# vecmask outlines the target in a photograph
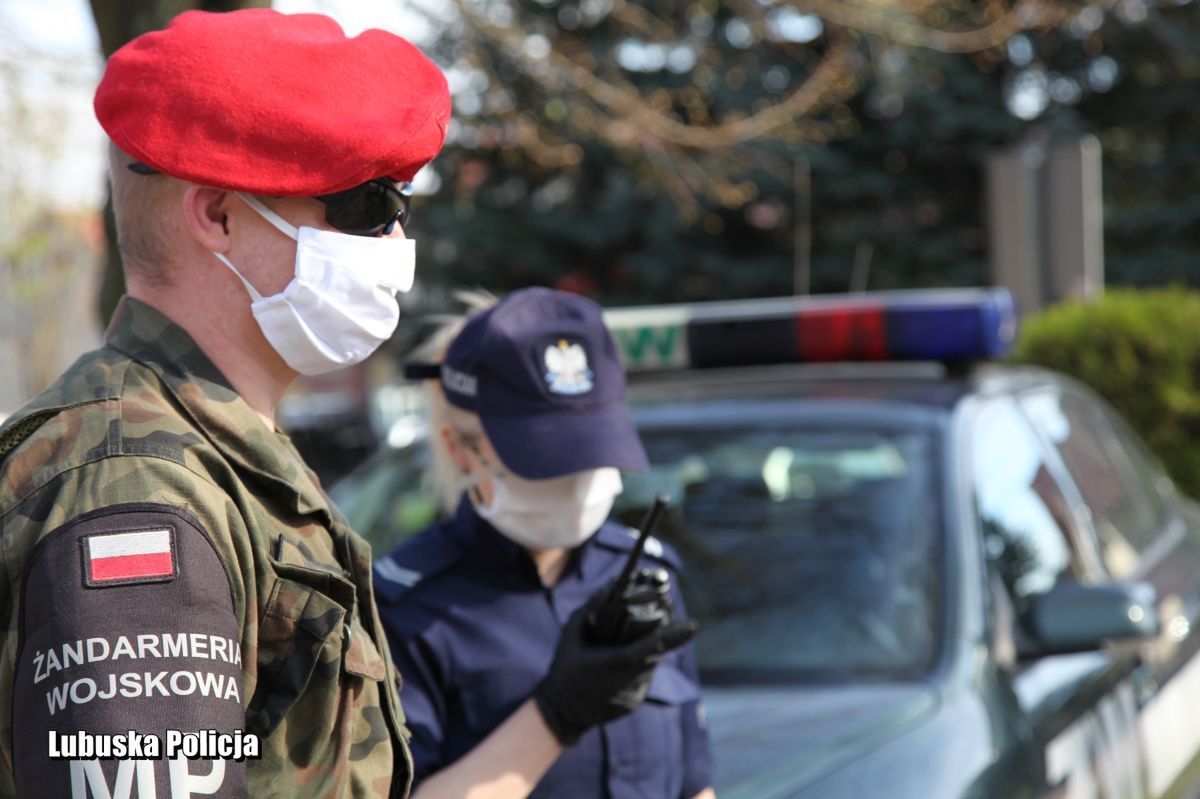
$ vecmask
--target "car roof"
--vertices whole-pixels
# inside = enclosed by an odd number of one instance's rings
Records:
[[[717,369],[694,369],[630,374],[629,398],[636,420],[643,429],[740,426],[744,424],[802,424],[866,426],[881,428],[948,427],[955,410],[967,398],[1010,394],[1038,386],[1074,384],[1069,378],[1040,368],[1019,365],[984,363],[961,366],[935,363],[878,363],[760,366]]]
[[[1038,386],[1075,384],[1061,374],[1030,366],[988,362],[953,366],[935,362],[860,362],[856,363],[760,365],[709,369],[674,369],[632,372],[628,376],[628,399],[639,425],[650,428],[712,426],[748,421],[799,421],[868,423],[878,425],[922,426],[944,424],[967,397],[1010,394]],[[389,424],[389,447],[401,447],[426,435],[424,415],[410,408]],[[746,404],[753,404],[753,416],[747,417]]]
[[[1027,387],[1059,381],[1059,376],[1038,368],[1001,364],[978,364],[960,368],[937,363],[880,363],[774,365],[701,370],[697,369],[630,374],[629,399],[636,404],[669,402],[675,404],[693,401],[768,399],[792,399],[826,401],[849,401],[920,406],[932,409],[951,410],[968,395],[1008,393]]]

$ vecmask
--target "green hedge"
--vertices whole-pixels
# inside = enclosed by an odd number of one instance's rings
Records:
[[[1094,389],[1120,412],[1160,459],[1183,493],[1200,500],[1200,292],[1175,288],[1143,291],[1110,290],[1095,304],[1071,303],[1058,306],[1023,321],[1012,360],[1048,367],[1073,376]]]

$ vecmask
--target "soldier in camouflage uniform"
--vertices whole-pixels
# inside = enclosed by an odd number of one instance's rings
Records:
[[[116,314],[104,348],[81,358],[60,381],[7,424],[0,446],[10,450],[0,482],[0,507],[9,630],[0,667],[0,684],[19,688],[0,694],[3,716],[38,726],[3,730],[3,795],[13,795],[13,768],[23,787],[42,770],[28,765],[46,752],[46,737],[38,721],[63,685],[69,685],[67,699],[48,718],[52,724],[68,713],[85,730],[153,732],[173,726],[249,731],[264,736],[261,757],[246,770],[250,796],[389,796],[392,773],[407,774],[407,750],[399,742],[402,719],[372,600],[369,551],[326,498],[284,434],[269,430],[182,329],[141,301],[126,298]],[[81,537],[160,529],[170,531],[173,580],[124,579],[87,588]],[[177,673],[211,672],[223,686],[205,698]],[[103,698],[111,675],[125,688],[124,673],[142,677],[135,695]],[[88,639],[108,641],[72,665],[63,648]],[[186,634],[181,657],[168,657],[162,636]],[[113,650],[122,636],[132,642],[133,656],[116,657]],[[213,638],[232,641],[225,656],[215,656]],[[236,787],[232,764],[227,765],[223,788]],[[37,583],[19,579],[32,560]],[[169,676],[147,690],[144,674]],[[162,726],[149,727],[139,719],[144,709]],[[165,764],[147,761],[145,767],[166,772]],[[26,637],[18,659],[18,625]],[[202,635],[205,647],[193,646],[192,635]],[[31,593],[43,584],[49,596]]]
[[[318,374],[361,361],[394,332],[400,311],[394,295],[413,285],[414,243],[404,237],[409,193],[402,184],[435,155],[444,140],[450,107],[445,78],[432,63],[401,38],[375,30],[349,40],[328,17],[256,9],[220,14],[187,11],[162,31],[139,37],[112,57],[96,94],[96,114],[110,138],[112,194],[129,295],[120,303],[103,348],[78,360],[57,383],[0,427],[0,606],[9,631],[0,644],[0,796],[141,799],[216,797],[403,798],[412,785],[412,761],[393,667],[375,608],[369,547],[347,527],[274,419],[276,404],[297,374]],[[629,646],[585,637],[584,621],[602,595],[572,616],[538,692],[538,706],[561,726],[581,731],[631,712],[643,700],[660,657],[695,632],[685,623],[665,624]],[[547,724],[533,711],[481,749],[498,768],[438,796],[522,797],[503,767]]]
[[[0,429],[0,596],[8,632],[0,646],[0,797],[402,797],[411,785],[411,762],[395,674],[374,607],[369,547],[346,526],[273,418],[276,402],[297,373],[315,374],[359,361],[393,331],[399,310],[393,294],[412,285],[412,250],[402,231],[408,204],[402,185],[441,148],[450,111],[445,79],[434,65],[400,37],[374,30],[350,40],[329,18],[254,10],[225,14],[185,13],[164,30],[141,37],[113,56],[96,96],[96,113],[112,139],[113,194],[130,295],[122,300],[101,349],[86,355]]]

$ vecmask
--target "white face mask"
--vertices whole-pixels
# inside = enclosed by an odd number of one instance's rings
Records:
[[[527,480],[507,471],[501,475],[491,475],[492,499],[490,505],[476,507],[477,512],[502,534],[528,549],[541,550],[577,547],[593,535],[608,517],[615,499],[624,489],[618,469],[606,467],[543,480]]]
[[[214,254],[239,277],[253,300],[251,310],[268,342],[292,369],[304,375],[318,375],[363,361],[393,334],[399,320],[399,307],[394,295],[412,289],[415,269],[415,243],[413,239],[359,236],[292,225],[250,195],[237,195],[275,227],[297,242],[295,275],[282,292],[264,298],[221,253]]]

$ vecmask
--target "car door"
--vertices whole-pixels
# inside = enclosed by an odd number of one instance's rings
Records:
[[[1059,456],[1088,511],[1087,520],[1097,542],[1105,571],[1114,579],[1146,581],[1156,587],[1164,629],[1161,637],[1140,647],[1143,663],[1134,676],[1138,708],[1137,725],[1144,763],[1144,778],[1148,796],[1158,797],[1170,791],[1200,752],[1200,725],[1195,724],[1194,709],[1200,698],[1200,637],[1193,632],[1200,619],[1200,527],[1188,520],[1189,501],[1176,496],[1171,482],[1122,419],[1090,391],[1065,383],[1042,386],[1021,396],[1021,407]]]
[[[1026,729],[1030,775],[1044,775],[1044,795],[1062,799],[1144,799],[1134,724],[1135,698],[1130,675],[1136,663],[1131,657],[1104,650],[1065,655],[1042,655],[1022,620],[1033,599],[1064,582],[1096,583],[1105,579],[1098,552],[1080,522],[1077,496],[1062,483],[1061,464],[1036,432],[1013,396],[996,396],[984,402],[972,428],[971,467],[976,512],[986,555],[995,629],[993,651],[999,670],[1015,698],[1018,724]]]

